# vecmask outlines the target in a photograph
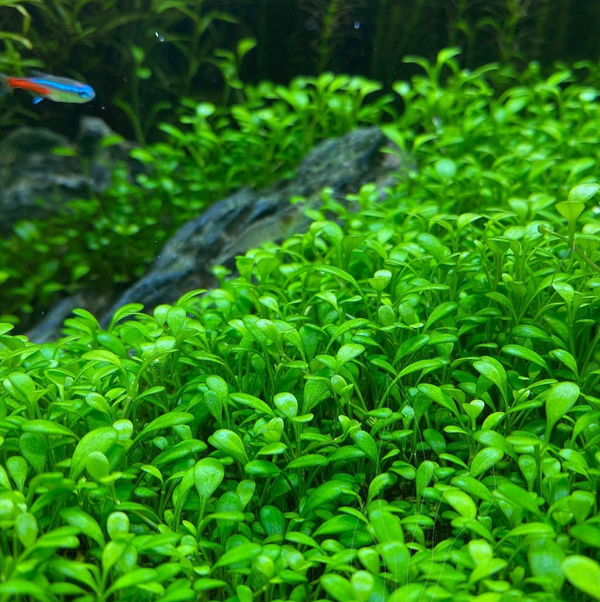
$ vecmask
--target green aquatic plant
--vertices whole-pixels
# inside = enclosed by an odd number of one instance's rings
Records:
[[[599,15],[594,3],[584,0],[491,0],[484,2],[469,0],[290,0],[275,3],[262,0],[249,7],[247,0],[131,0],[125,3],[108,0],[3,0],[0,7],[0,71],[18,75],[36,68],[90,82],[99,92],[97,108],[117,130],[140,141],[156,133],[156,123],[169,118],[166,108],[175,106],[181,97],[193,96],[195,100],[215,102],[229,93],[237,46],[241,39],[257,39],[257,47],[244,66],[245,79],[288,81],[296,74],[329,71],[358,73],[385,83],[410,74],[400,61],[405,54],[418,54],[433,58],[439,49],[453,44],[466,48],[464,63],[472,69],[494,60],[523,64],[538,59],[549,69],[555,60],[569,60],[598,55],[597,28]],[[17,123],[31,122],[41,115],[17,101],[3,101],[0,124],[3,131]],[[53,117],[42,108],[42,118]]]
[[[356,36],[357,30],[352,26],[356,21],[358,13],[363,6],[362,0],[300,0],[299,5],[303,13],[308,17],[310,27],[315,33],[311,36],[307,30],[302,35],[303,45],[311,49],[315,56],[316,68],[317,73],[321,73],[330,68],[335,53],[347,48],[346,44],[352,36]]]
[[[165,137],[163,142],[134,150],[131,155],[145,166],[145,173],[132,182],[127,168],[119,168],[114,175],[114,183],[106,192],[88,199],[80,199],[64,204],[56,215],[44,220],[24,221],[17,224],[12,235],[0,241],[0,313],[6,321],[20,321],[24,327],[31,323],[30,315],[38,315],[63,295],[88,287],[113,290],[138,278],[153,260],[166,240],[181,225],[199,214],[202,209],[241,186],[261,187],[291,176],[298,162],[315,143],[325,138],[340,135],[359,125],[380,123],[391,110],[389,94],[370,102],[367,97],[380,89],[379,84],[359,77],[339,76],[327,73],[317,78],[297,78],[288,87],[264,82],[258,86],[247,85],[240,91],[246,100],[226,108],[183,98],[179,111],[178,124],[164,123],[159,126]],[[105,144],[118,143],[119,137],[106,139]],[[238,61],[243,57],[243,48],[238,50]]]
[[[598,271],[600,221],[593,211],[597,184],[581,183],[562,193],[566,172],[547,182],[548,203],[481,195],[492,175],[479,175],[479,190],[466,186],[471,198],[452,196],[471,180],[457,160],[446,156],[445,121],[435,136],[404,130],[404,144],[421,147],[422,174],[392,185],[385,195],[369,184],[342,203],[327,191],[307,233],[248,252],[237,260],[238,276],[212,291],[194,291],[145,315],[137,304],[121,307],[104,330],[90,313],[79,309],[65,325],[65,340],[38,346],[0,327],[0,546],[0,594],[4,599],[136,601],[173,600],[391,602],[420,599],[489,602],[523,600],[583,602],[600,599],[598,476],[600,472],[600,304]],[[470,88],[470,73],[456,72],[462,91]],[[567,251],[577,244],[588,261]],[[505,122],[521,123],[516,111]],[[452,60],[446,52],[437,67]]]
[[[37,0],[5,0],[1,4],[16,10],[4,13],[3,31],[0,35],[0,44],[4,44],[0,57],[0,69],[15,75],[33,67],[80,78],[84,76],[97,87],[104,106],[120,108],[138,141],[143,142],[148,132],[154,129],[159,114],[199,87],[199,76],[206,80],[215,74],[210,62],[220,39],[219,26],[238,23],[234,17],[223,11],[205,8],[205,0],[133,0],[125,4],[100,0],[83,0],[75,3],[63,0],[44,2]],[[3,120],[0,125],[6,127],[12,124]]]
[[[25,4],[16,0],[0,0],[0,73],[9,73],[15,75],[24,75],[30,68],[38,68],[43,64],[36,58],[23,56],[23,51],[32,50],[32,43],[27,35],[31,24],[31,17]],[[35,118],[35,114],[26,108],[14,106],[7,109],[3,108],[0,124],[3,128],[20,124],[25,118]]]

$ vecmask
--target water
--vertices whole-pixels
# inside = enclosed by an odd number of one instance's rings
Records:
[[[127,0],[3,1],[0,15],[0,148],[0,600],[105,602],[462,601],[483,602],[600,600],[597,490],[600,386],[600,169],[600,82],[597,3],[581,0]]]

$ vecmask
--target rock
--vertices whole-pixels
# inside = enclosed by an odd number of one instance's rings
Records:
[[[18,220],[44,218],[56,211],[68,200],[88,197],[90,192],[99,193],[108,188],[116,164],[123,161],[129,162],[131,171],[140,170],[140,164],[130,158],[129,152],[133,145],[124,141],[104,148],[100,142],[115,134],[100,118],[85,117],[81,120],[78,140],[74,142],[45,128],[31,127],[19,127],[0,141],[0,233],[7,233]],[[71,148],[73,156],[52,152],[55,147]],[[87,174],[83,162],[88,162]]]
[[[391,172],[398,169],[400,163],[395,155],[380,153],[382,147],[390,142],[377,127],[357,129],[339,138],[325,141],[309,152],[297,169],[296,177],[259,191],[245,188],[214,204],[200,216],[181,227],[165,245],[151,269],[137,282],[125,291],[99,320],[106,325],[116,309],[127,303],[142,303],[148,310],[162,303],[172,303],[189,290],[212,287],[216,283],[211,271],[216,265],[234,266],[235,257],[267,241],[280,241],[306,229],[310,221],[304,215],[305,203],[290,204],[291,197],[305,197],[311,206],[319,205],[322,190],[327,186],[339,195],[354,191],[367,182],[377,182],[382,188],[389,179]]]
[[[296,170],[296,178],[279,182],[263,190],[244,188],[209,207],[203,214],[182,226],[164,246],[154,264],[146,274],[103,309],[94,308],[102,325],[107,326],[115,310],[128,303],[142,303],[148,311],[160,304],[173,302],[189,290],[214,287],[213,268],[218,265],[234,267],[235,257],[268,241],[279,241],[308,228],[309,220],[303,215],[307,205],[315,207],[320,204],[322,190],[327,186],[340,196],[357,190],[365,183],[373,182],[382,190],[391,183],[392,173],[397,173],[402,164],[396,155],[380,152],[383,146],[390,146],[390,142],[377,127],[357,129],[339,138],[324,141],[307,154]],[[47,326],[48,318],[27,334],[32,341],[47,340],[59,337],[58,325],[79,301],[88,310],[85,297],[76,297],[64,302],[52,311],[53,322]],[[305,197],[306,203],[290,204],[291,197]],[[87,299],[97,301],[96,295],[91,294]]]
[[[60,336],[61,329],[65,320],[70,317],[73,311],[78,308],[84,308],[93,313],[105,309],[112,299],[109,295],[89,292],[81,292],[63,299],[56,304],[45,314],[44,318],[31,329],[27,333],[28,339],[39,344],[54,340]]]

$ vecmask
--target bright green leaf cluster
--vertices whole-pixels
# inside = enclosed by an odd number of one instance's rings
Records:
[[[458,72],[442,87],[435,82],[442,69],[425,64],[429,74],[414,81],[400,135],[417,156],[419,169],[381,194],[369,184],[342,203],[327,194],[308,232],[238,257],[239,275],[210,292],[197,291],[146,316],[137,305],[121,308],[106,331],[85,311],[67,322],[63,340],[39,346],[0,327],[0,546],[0,593],[5,599],[137,601],[391,602],[429,600],[464,602],[583,602],[600,599],[598,480],[600,476],[600,283],[597,270],[600,223],[587,190],[575,188],[593,175],[594,166],[578,171],[591,148],[583,140],[593,134],[597,109],[555,84],[524,75],[523,85],[495,101],[483,73]],[[573,253],[553,201],[568,198],[586,204],[574,237],[581,254]],[[564,93],[562,110],[579,114],[577,124],[552,123],[531,98],[549,102]],[[561,167],[553,140],[564,138],[559,150],[571,167]]]

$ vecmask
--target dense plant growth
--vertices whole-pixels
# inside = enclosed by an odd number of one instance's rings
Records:
[[[443,46],[456,45],[465,48],[464,64],[472,69],[490,61],[521,62],[539,60],[549,67],[553,61],[599,56],[597,35],[600,14],[595,3],[588,0],[399,0],[288,0],[276,2],[261,0],[133,0],[122,2],[109,0],[0,0],[0,73],[27,74],[32,68],[83,79],[98,89],[97,101],[85,109],[103,117],[125,136],[156,139],[156,121],[171,119],[178,98],[192,95],[194,100],[219,104],[233,97],[240,86],[239,72],[241,64],[240,49],[246,51],[253,46],[246,38],[257,40],[257,46],[243,63],[244,80],[288,82],[297,74],[317,75],[327,70],[360,74],[388,84],[411,70],[400,61],[405,54],[418,54],[432,58]],[[46,102],[34,109],[20,94],[1,103],[0,130],[20,122],[37,120],[68,129],[68,121],[60,118]]]
[[[364,98],[381,88],[380,84],[359,77],[337,76],[327,73],[316,78],[304,77],[295,79],[289,86],[279,86],[266,82],[256,86],[246,85],[243,90],[245,101],[225,109],[184,99],[180,107],[178,125],[164,123],[160,127],[166,135],[166,141],[132,151],[133,157],[145,165],[146,173],[132,183],[125,168],[116,172],[114,186],[96,198],[72,201],[63,205],[58,213],[47,219],[24,220],[16,225],[14,235],[0,241],[0,317],[6,321],[22,321],[26,327],[30,313],[38,315],[60,296],[87,286],[107,291],[133,281],[145,271],[169,236],[182,224],[198,215],[203,208],[243,185],[259,187],[271,184],[274,180],[291,176],[298,161],[315,143],[325,138],[340,135],[359,125],[380,123],[389,111],[390,94],[368,103]],[[105,139],[107,144],[118,142],[119,137]]]
[[[196,291],[145,316],[136,305],[121,308],[106,331],[84,310],[66,323],[66,338],[56,344],[34,345],[4,326],[0,344],[0,454],[0,599],[105,601],[252,600],[390,602],[449,600],[460,602],[582,602],[600,599],[598,478],[600,466],[600,242],[595,179],[599,106],[595,87],[569,83],[571,72],[562,69],[545,81],[532,69],[498,98],[487,82],[486,70],[460,71],[451,51],[445,51],[423,76],[396,86],[408,106],[400,122],[388,127],[389,137],[412,152],[419,167],[382,196],[371,184],[343,204],[327,192],[308,232],[237,258],[238,276],[210,292]],[[445,66],[453,73],[446,83],[439,77]]]

